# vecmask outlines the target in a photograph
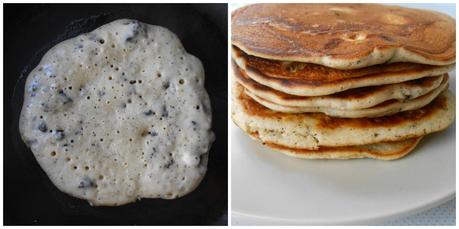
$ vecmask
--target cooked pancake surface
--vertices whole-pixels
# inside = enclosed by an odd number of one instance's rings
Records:
[[[446,78],[440,86],[427,94],[414,99],[402,101],[393,100],[389,100],[372,107],[361,109],[349,109],[347,110],[336,107],[332,108],[328,107],[308,107],[290,106],[280,105],[266,99],[259,97],[248,90],[244,92],[253,99],[264,106],[272,110],[287,113],[320,112],[333,117],[353,118],[374,117],[378,117],[385,116],[405,111],[414,110],[423,107],[432,101],[443,91],[447,88],[448,82]]]
[[[258,83],[288,94],[302,96],[315,96],[328,95],[356,88],[384,85],[398,83],[422,78],[432,76],[442,75],[454,69],[454,64],[443,66],[434,66],[410,63],[398,63],[379,65],[359,69],[349,70],[338,70],[314,64],[308,64],[295,62],[291,63],[264,59],[248,55],[233,47],[232,54],[234,62],[252,79]]]
[[[321,147],[316,150],[301,149],[295,148],[291,148],[271,143],[264,143],[266,146],[289,156],[305,159],[345,159],[366,158],[370,158],[382,160],[391,160],[398,159],[405,156],[411,152],[417,145],[421,141],[422,137],[418,137],[405,140],[390,142],[384,142],[358,146],[336,147]]]
[[[439,86],[448,77],[447,73],[442,76],[428,77],[410,81],[394,84],[357,88],[329,95],[321,96],[297,96],[284,93],[258,83],[247,76],[246,72],[241,69],[233,62],[233,76],[237,82],[241,84],[247,90],[259,97],[280,105],[288,106],[311,107],[322,107],[337,108],[345,110],[360,109],[376,106],[376,105],[389,100],[397,100],[402,101],[419,97],[430,92]]]
[[[252,55],[269,59],[314,63],[340,69],[354,69],[389,62],[409,62],[433,65],[447,65],[455,62],[455,20],[448,16],[437,12],[393,6],[373,4],[253,4],[236,10],[232,15],[232,44]]]
[[[454,121],[455,104],[454,97],[449,91],[444,92],[428,105],[416,110],[402,112],[389,116],[374,118],[340,118],[332,117],[319,113],[290,114],[272,111],[261,105],[245,94],[242,86],[236,84],[233,90],[232,117],[235,123],[247,133],[257,133],[261,141],[268,142],[292,148],[317,149],[321,146],[327,146],[331,147],[369,144],[390,141],[397,141],[424,135],[444,129]]]

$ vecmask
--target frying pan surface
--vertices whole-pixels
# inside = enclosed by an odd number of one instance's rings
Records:
[[[221,4],[44,4],[4,4],[4,11],[4,159],[3,163],[4,175],[4,225],[11,225],[187,225],[227,225],[228,196],[227,121],[227,4]],[[181,198],[173,200],[151,199],[143,199],[137,202],[117,207],[91,207],[87,201],[72,197],[58,190],[51,182],[36,161],[32,153],[21,140],[18,129],[18,120],[23,101],[24,86],[27,75],[38,63],[47,50],[62,41],[94,29],[106,23],[121,18],[136,19],[146,23],[164,26],[177,34],[188,52],[198,57],[204,65],[206,77],[205,86],[211,100],[213,116],[213,130],[217,138],[210,149],[208,170],[204,179],[196,190]]]

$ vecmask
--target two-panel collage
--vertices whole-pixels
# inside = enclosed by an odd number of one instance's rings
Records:
[[[264,2],[244,1],[152,3],[36,3],[8,2],[2,4],[2,81],[3,94],[2,181],[3,226],[207,226],[239,227],[252,226],[448,226],[456,226],[456,79],[456,2],[358,2]]]

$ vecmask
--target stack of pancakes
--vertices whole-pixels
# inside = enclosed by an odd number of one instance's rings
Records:
[[[366,157],[387,160],[400,158],[412,151],[425,135],[445,129],[453,122],[455,114],[455,97],[448,89],[448,74],[455,66],[455,20],[448,16],[436,12],[373,4],[255,4],[238,9],[232,15],[232,60],[233,82],[232,117],[235,123],[252,137],[262,142],[269,147],[295,157],[315,159],[321,158],[338,159],[361,158]]]

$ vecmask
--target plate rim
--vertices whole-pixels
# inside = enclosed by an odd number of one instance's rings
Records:
[[[382,215],[377,215],[363,218],[345,219],[344,220],[340,219],[332,221],[313,220],[280,218],[266,216],[262,216],[254,214],[239,212],[233,208],[231,212],[232,222],[236,216],[237,220],[248,220],[251,222],[258,222],[258,223],[250,223],[245,225],[269,225],[267,223],[271,225],[280,225],[284,224],[289,225],[364,225],[377,224],[389,220],[397,219],[416,214],[417,213],[434,208],[455,198],[455,189],[454,191],[429,202],[423,203],[416,206],[410,208],[404,209],[398,212],[392,212],[388,214]],[[266,223],[259,224],[263,221],[266,221]]]

